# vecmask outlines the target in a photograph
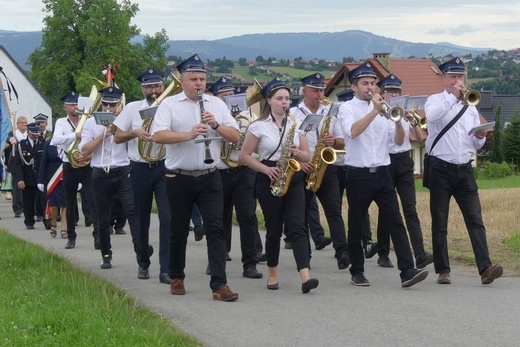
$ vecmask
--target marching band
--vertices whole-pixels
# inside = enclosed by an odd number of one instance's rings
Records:
[[[297,106],[290,108],[291,89],[277,78],[262,86],[253,85],[255,97],[246,94],[236,99],[232,82],[222,77],[206,91],[207,66],[196,53],[176,66],[180,76],[165,90],[163,72],[150,68],[138,77],[145,98],[125,105],[123,91],[111,85],[97,92],[104,111],[79,109],[77,92],[70,92],[61,99],[67,116],[57,120],[52,138],[41,131],[40,124],[48,118],[39,113],[37,122],[28,125],[28,138],[19,142],[18,154],[12,163],[14,182],[23,192],[23,211],[27,228],[34,229],[38,189],[48,194],[62,181],[61,199],[53,198],[49,222],[52,237],[56,236],[57,215],[60,207],[67,212],[61,236],[68,239],[65,248],[74,249],[76,242],[74,213],[77,203],[77,189],[84,189],[93,224],[94,247],[102,252],[101,269],[112,268],[110,233],[112,200],[116,194],[123,205],[130,228],[138,265],[137,278],[148,280],[153,250],[149,243],[152,201],[155,196],[160,223],[159,282],[169,284],[172,295],[185,295],[187,241],[193,207],[198,207],[203,221],[208,250],[210,285],[214,301],[236,301],[240,296],[227,284],[226,263],[230,249],[233,207],[240,227],[243,278],[263,278],[255,265],[267,260],[267,290],[283,289],[278,271],[281,237],[285,230],[301,279],[302,293],[318,288],[319,280],[311,275],[311,253],[309,229],[309,212],[312,199],[320,199],[329,228],[339,270],[350,268],[351,283],[356,286],[370,286],[364,274],[364,263],[367,253],[368,206],[375,201],[379,208],[378,244],[372,244],[371,255],[379,252],[379,266],[394,267],[388,258],[391,238],[397,258],[402,287],[409,287],[425,280],[429,273],[423,268],[434,262],[439,284],[450,284],[443,215],[435,211],[433,256],[425,251],[415,205],[413,170],[408,133],[423,125],[421,117],[410,119],[399,106],[391,107],[389,96],[399,95],[401,81],[392,74],[376,83],[378,77],[369,63],[363,63],[347,74],[354,94],[350,101],[332,102],[324,97],[325,77],[317,72],[301,79],[304,98]],[[444,113],[453,107],[471,112],[472,120],[465,120],[466,124],[480,123],[471,99],[475,96],[452,76],[465,73],[463,63],[451,60],[440,68],[454,83],[443,93],[427,100],[426,119],[432,113],[433,127],[437,127]],[[447,134],[432,153],[432,198],[446,208],[450,195],[433,194],[448,186],[450,177],[439,178],[439,165],[451,169],[462,164],[450,164],[449,138]],[[484,285],[502,276],[502,267],[490,264],[483,225],[470,235],[478,245],[478,267]],[[37,174],[46,140],[55,158],[61,158],[62,165],[43,166],[50,172]],[[256,207],[257,199],[264,216],[266,231],[264,256],[258,230]],[[465,155],[482,143],[482,133],[476,133],[477,139],[468,136]],[[253,99],[255,103],[263,99],[263,109],[258,118],[249,110]],[[460,206],[465,214],[476,210],[479,202],[472,200]],[[348,215],[341,215],[342,195],[346,187]],[[400,194],[407,226],[403,223],[395,190]],[[312,235],[317,248],[322,243],[324,235]],[[406,174],[406,178],[397,177],[400,167]],[[449,192],[457,197],[458,191]]]

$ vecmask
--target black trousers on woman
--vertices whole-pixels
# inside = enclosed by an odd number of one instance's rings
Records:
[[[258,200],[263,211],[266,229],[266,237],[265,248],[267,259],[267,266],[271,267],[275,267],[279,264],[280,242],[283,231],[285,222],[287,227],[287,238],[293,245],[293,253],[297,266],[298,271],[304,268],[309,268],[310,264],[308,241],[306,230],[305,213],[305,195],[303,183],[303,174],[297,171],[293,176],[287,192],[283,197],[279,197],[272,195],[270,188],[271,181],[267,175],[259,173],[257,175],[257,184],[256,191]],[[269,166],[276,166],[276,162],[268,161],[262,162]]]

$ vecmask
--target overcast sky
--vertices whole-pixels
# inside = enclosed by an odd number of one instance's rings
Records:
[[[336,32],[348,30],[363,30],[374,34],[406,41],[427,43],[448,42],[466,47],[505,49],[520,48],[520,5],[518,0],[430,1],[395,0],[391,1],[347,1],[343,0],[313,1],[303,0],[297,1],[269,0],[259,1],[237,0],[195,0],[181,1],[165,0],[161,1],[139,1],[139,10],[132,23],[138,26],[143,34],[152,34],[164,28],[171,40],[193,40],[202,39],[209,40],[255,33],[306,32]],[[42,2],[34,0],[0,0],[0,30],[37,31],[43,28],[43,19],[45,15]]]

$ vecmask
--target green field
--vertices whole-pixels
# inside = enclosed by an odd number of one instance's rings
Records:
[[[231,75],[235,76],[232,81],[236,84],[242,82],[252,82],[255,78],[263,85],[273,79],[275,77],[271,74],[266,73],[257,75],[250,75],[249,73],[250,67],[234,67],[231,74],[214,74],[214,76],[227,75]],[[273,71],[290,76],[296,81],[304,77],[317,72],[323,74],[326,78],[330,78],[336,71],[328,70],[315,71],[307,70],[297,69],[290,67],[269,67]]]

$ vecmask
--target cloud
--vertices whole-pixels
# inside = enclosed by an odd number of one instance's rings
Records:
[[[458,36],[463,35],[467,33],[472,33],[477,31],[478,29],[472,27],[472,26],[465,24],[461,25],[457,26],[459,27],[448,28],[446,32],[450,35]]]
[[[433,35],[437,35],[446,34],[447,32],[448,31],[444,28],[434,28],[425,32],[426,34]]]

